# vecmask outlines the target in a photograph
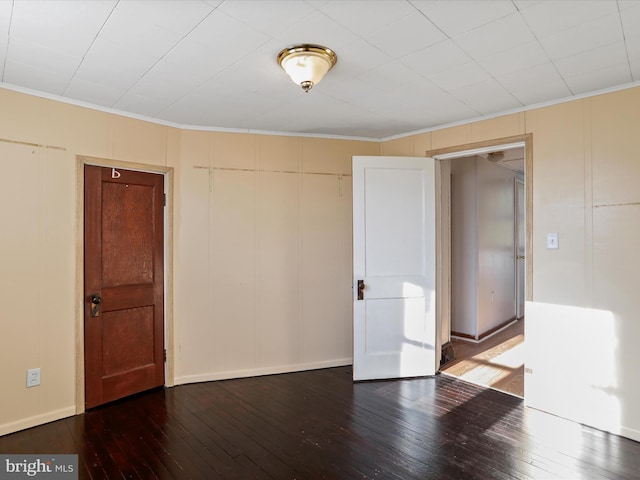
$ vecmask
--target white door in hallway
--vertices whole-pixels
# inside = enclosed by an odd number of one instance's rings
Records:
[[[430,158],[396,157],[359,157],[353,157],[353,179],[354,297],[354,355],[353,378],[359,380],[428,376],[436,373],[440,356],[437,351],[436,332],[436,235],[435,160]]]
[[[516,230],[516,317],[519,319],[524,317],[525,294],[525,240],[526,236],[525,229],[525,186],[522,180],[516,179],[515,184],[515,202],[516,214],[515,216]]]

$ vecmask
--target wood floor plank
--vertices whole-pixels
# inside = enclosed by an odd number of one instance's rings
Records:
[[[212,429],[216,434],[216,440],[222,447],[232,452],[241,452],[229,455],[235,460],[241,454],[251,458],[266,474],[275,478],[305,478],[300,471],[291,468],[287,461],[282,459],[274,450],[278,445],[273,432],[265,431],[266,438],[260,438],[252,424],[252,412],[247,412],[241,404],[227,397],[221,387],[224,381],[205,389],[201,389],[198,393],[199,400],[210,402],[210,406],[204,404],[192,412],[198,421]],[[210,410],[216,410],[215,418],[211,418],[209,414]]]
[[[0,453],[78,453],[80,479],[116,479],[120,478],[260,480],[373,479],[409,480],[414,479],[588,479],[640,480],[640,443],[596,430],[524,407],[522,399],[445,376],[354,383],[350,366],[313,371],[179,386],[169,389],[159,389],[113,403],[67,419],[0,437]]]
[[[477,343],[461,339],[453,338],[451,342],[452,349],[455,353],[455,359],[442,367],[442,372],[478,385],[489,387],[521,397],[524,397],[524,325],[525,319],[523,318]]]
[[[263,391],[261,396],[270,400],[260,402],[259,407],[260,412],[253,420],[258,423],[257,431],[271,430],[276,429],[274,440],[286,441],[288,437],[294,436],[299,432],[305,436],[297,449],[302,449],[306,443],[315,447],[314,456],[316,464],[320,458],[327,475],[342,476],[348,473],[343,465],[335,461],[337,456],[348,455],[351,459],[351,466],[355,463],[354,459],[358,453],[358,449],[354,449],[352,445],[342,442],[345,431],[337,413],[326,411],[328,404],[316,404],[317,400],[312,393],[299,388],[295,396],[295,402],[287,402],[287,396],[280,395],[280,391],[293,392],[290,385],[282,385],[281,381],[288,376],[279,376],[274,383],[274,387],[271,392]],[[384,466],[372,466],[378,472],[384,472]],[[319,419],[315,413],[320,409],[324,415]],[[316,469],[304,473],[318,475]],[[230,390],[230,394],[238,396],[239,392]],[[297,454],[303,457],[304,451]]]

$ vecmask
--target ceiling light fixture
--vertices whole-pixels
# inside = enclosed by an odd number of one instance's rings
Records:
[[[492,152],[487,153],[487,159],[490,161],[495,163],[500,162],[505,159],[505,155],[504,151],[496,151]]]
[[[320,45],[310,44],[298,44],[287,47],[280,52],[277,57],[277,61],[296,84],[300,85],[305,92],[307,92],[322,79],[325,74],[337,63],[337,56],[335,52],[328,48]]]

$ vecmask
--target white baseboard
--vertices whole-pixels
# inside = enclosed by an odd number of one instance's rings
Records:
[[[174,380],[175,385],[205,382],[237,378],[242,378],[266,375],[286,373],[344,366],[353,364],[353,358],[334,359],[333,360],[300,364],[279,366],[251,369],[216,372],[193,375],[176,376]]]
[[[546,414],[556,416],[577,424],[592,428],[615,435],[627,438],[635,441],[640,442],[640,431],[635,429],[615,424],[607,424],[601,421],[597,416],[589,418],[577,417],[567,410],[561,411],[555,411],[547,406],[541,405],[532,405],[526,397],[525,400],[525,407],[533,409],[542,412]]]
[[[620,435],[627,438],[631,439],[635,441],[640,442],[640,431],[638,430],[632,429],[625,427],[620,427],[619,432]]]
[[[175,378],[175,385],[238,378],[284,373],[352,365],[354,359],[350,358],[343,358],[319,362],[252,369],[217,372],[204,374],[179,376]],[[75,405],[37,415],[21,419],[10,423],[0,424],[0,436],[6,435],[61,419],[76,415],[77,411]]]
[[[26,418],[13,422],[0,425],[0,436],[12,433],[29,428],[37,426],[72,416],[76,414],[76,406],[70,406],[57,410],[34,416]]]

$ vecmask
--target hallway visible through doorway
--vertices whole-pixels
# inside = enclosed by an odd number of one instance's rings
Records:
[[[478,343],[452,338],[451,343],[455,355],[455,359],[441,368],[441,372],[478,385],[489,387],[524,398],[524,317],[494,335]]]

